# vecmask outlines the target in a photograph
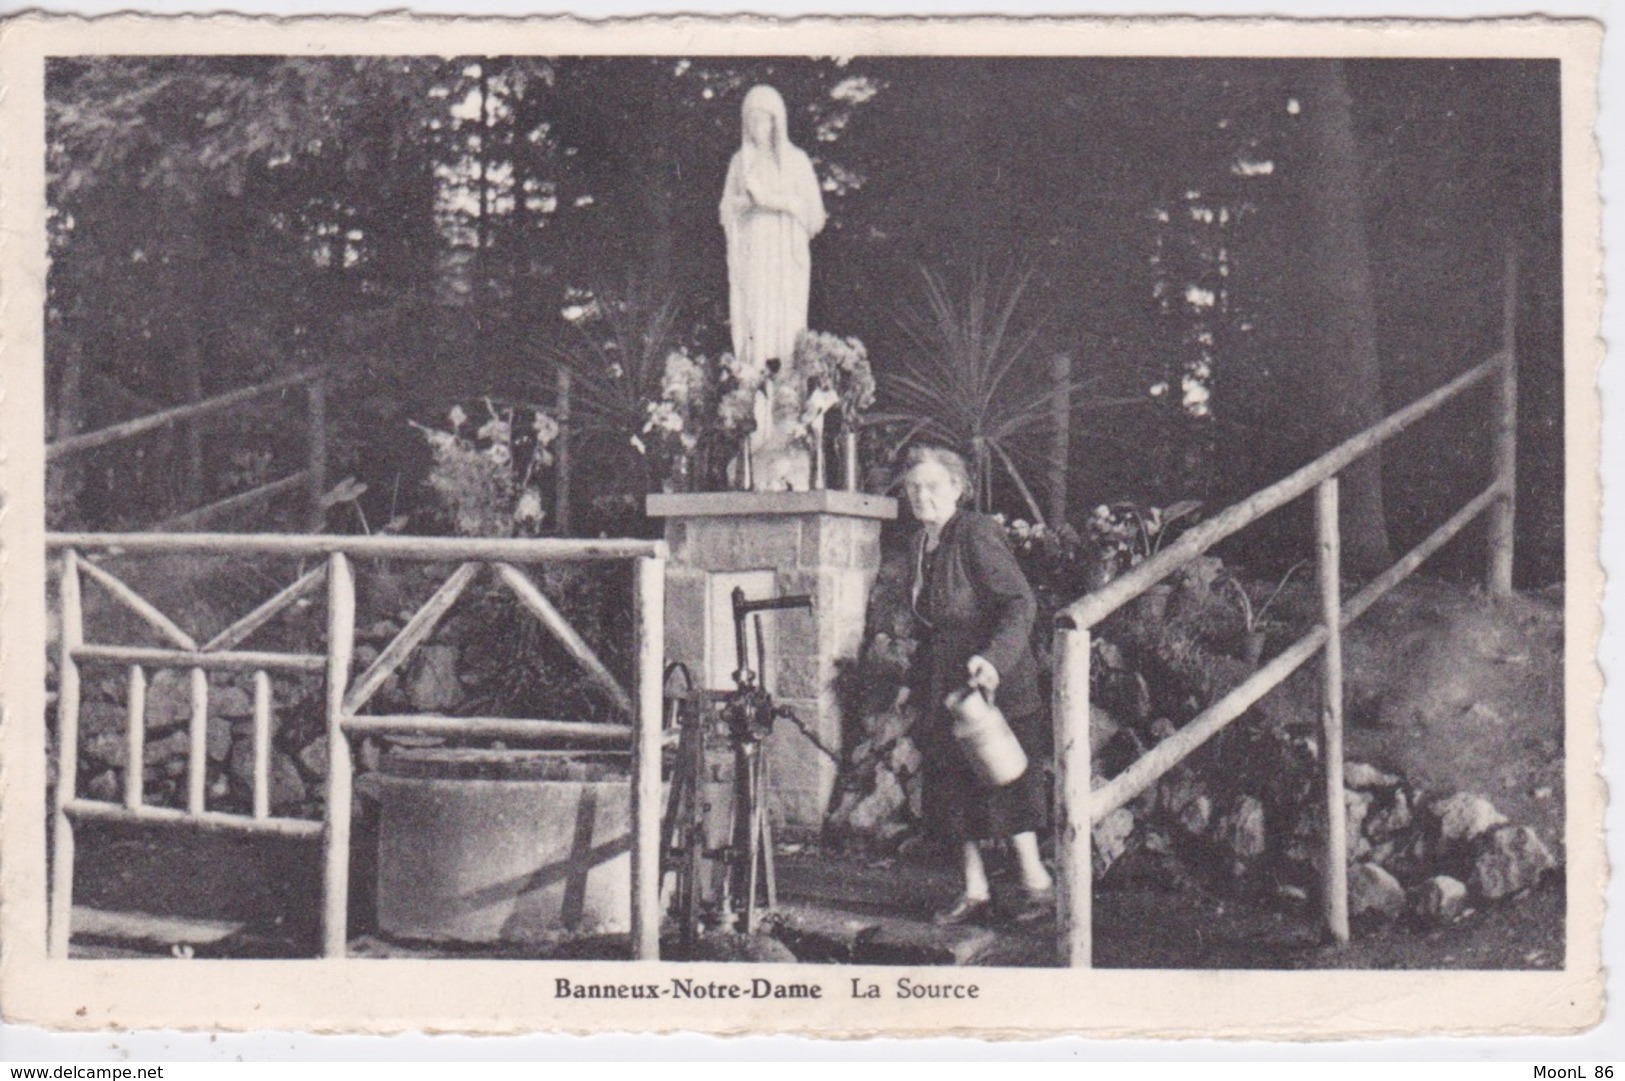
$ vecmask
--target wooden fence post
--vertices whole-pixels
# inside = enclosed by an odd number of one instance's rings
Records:
[[[145,671],[140,664],[132,664],[129,669],[126,745],[126,768],[124,782],[124,802],[127,809],[138,810],[144,802],[145,721],[147,688]]]
[[[352,766],[348,741],[343,727],[344,707],[354,644],[355,606],[354,582],[350,562],[344,554],[335,552],[330,557],[328,577],[328,612],[327,715],[328,767],[326,783],[326,826],[324,838],[323,921],[323,955],[328,958],[342,958],[346,953],[352,783]]]
[[[73,894],[74,834],[66,807],[75,798],[77,781],[77,750],[80,702],[80,680],[78,666],[72,655],[83,641],[82,595],[77,552],[71,549],[64,552],[60,587],[60,630],[57,773],[53,797],[51,891],[49,910],[48,955],[62,960],[69,956]]]
[[[661,911],[659,905],[662,792],[662,753],[665,559],[659,555],[634,559],[635,704],[632,764],[632,792],[631,943],[634,960],[658,960]]]
[[[1326,805],[1326,830],[1322,884],[1322,902],[1327,927],[1338,944],[1349,941],[1347,882],[1347,837],[1343,750],[1343,677],[1341,639],[1342,607],[1341,595],[1338,479],[1335,474],[1320,482],[1316,489],[1318,569],[1323,624],[1328,632],[1323,654],[1323,687],[1321,749]]]
[[[309,530],[319,533],[325,524],[325,509],[323,502],[326,492],[327,455],[326,436],[326,377],[324,373],[316,373],[307,384],[308,463],[309,483]]]
[[[187,809],[189,814],[198,815],[206,810],[208,709],[209,686],[206,670],[194,667],[189,672],[191,713],[188,728]]]
[[[1056,853],[1059,866],[1057,901],[1057,943],[1061,962],[1068,967],[1087,968],[1092,965],[1092,842],[1091,785],[1092,779],[1089,689],[1090,631],[1074,627],[1064,617],[1054,635],[1053,717],[1055,757],[1055,825]]]
[[[1491,510],[1489,522],[1489,559],[1487,588],[1492,594],[1505,596],[1512,592],[1515,509],[1517,413],[1517,354],[1516,343],[1518,284],[1515,246],[1509,240],[1505,255],[1503,286],[1503,344],[1495,405],[1493,458],[1496,482],[1502,492]]]

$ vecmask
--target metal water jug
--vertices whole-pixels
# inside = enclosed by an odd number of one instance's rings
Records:
[[[952,733],[978,779],[989,786],[1000,787],[1017,780],[1027,770],[1028,758],[1000,709],[993,703],[991,695],[981,689],[965,686],[949,694],[944,703],[954,718]]]

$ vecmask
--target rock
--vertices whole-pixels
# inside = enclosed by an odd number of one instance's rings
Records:
[[[432,713],[444,711],[457,704],[462,694],[462,687],[458,677],[458,647],[449,644],[433,643],[420,647],[406,683],[406,694],[413,707],[422,712]]]
[[[318,780],[326,779],[328,763],[328,739],[325,735],[318,737],[299,752],[298,761],[308,775]]]
[[[889,758],[889,766],[893,772],[907,774],[919,773],[922,761],[920,752],[912,739],[903,736],[893,745]]]
[[[379,769],[382,753],[378,741],[370,736],[361,741],[357,760],[362,771],[372,772]]]
[[[250,694],[240,686],[229,685],[211,693],[211,706],[221,717],[232,718],[252,717],[253,713],[253,700]]]
[[[280,751],[273,751],[270,766],[270,805],[274,812],[279,809],[286,811],[289,807],[303,802],[307,797],[306,786],[290,756]]]
[[[1107,711],[1091,703],[1090,708],[1090,740],[1092,754],[1098,755],[1105,747],[1122,729],[1122,725]]]
[[[1366,857],[1371,847],[1365,836],[1364,825],[1375,798],[1368,792],[1345,789],[1344,794],[1345,801],[1347,857],[1350,861],[1360,860]]]
[[[394,620],[384,619],[375,622],[368,627],[362,634],[367,637],[386,640],[391,639],[401,630],[401,624]],[[377,651],[373,650],[375,657]]]
[[[234,742],[228,757],[228,773],[241,787],[244,791],[252,791],[253,779],[253,752],[251,737],[243,737]]]
[[[1235,807],[1222,818],[1219,827],[1219,835],[1237,861],[1250,862],[1263,855],[1266,849],[1265,812],[1263,803],[1254,796],[1248,795],[1242,797]]]
[[[1529,827],[1501,826],[1484,837],[1472,873],[1472,885],[1476,893],[1488,900],[1495,900],[1534,886],[1544,874],[1557,866],[1557,861],[1535,831]]]
[[[85,787],[87,798],[104,802],[120,802],[122,798],[122,787],[119,774],[111,770],[105,770],[91,777]]]
[[[219,763],[227,760],[232,742],[232,723],[223,717],[211,717],[208,722],[207,735],[207,753],[210,760]]]
[[[906,796],[897,777],[888,770],[880,769],[874,773],[875,787],[851,805],[845,816],[846,825],[853,831],[863,833],[873,832],[879,824],[896,816],[906,802]]]
[[[1178,813],[1178,819],[1182,827],[1191,835],[1198,836],[1205,834],[1212,820],[1213,807],[1211,798],[1205,794],[1198,794],[1182,806]]]
[[[1136,823],[1133,813],[1124,807],[1119,807],[1108,814],[1092,830],[1092,849],[1094,873],[1098,880],[1125,852]]]
[[[147,739],[144,748],[144,763],[149,766],[178,761],[184,768],[189,756],[190,740],[189,733],[185,731],[176,731],[165,737],[158,739]]]
[[[127,727],[127,707],[113,702],[87,701],[80,705],[79,725],[81,736],[89,734],[117,733],[122,734]]]
[[[1413,819],[1408,798],[1403,789],[1395,788],[1390,799],[1367,814],[1364,826],[1364,833],[1374,843],[1386,840],[1410,827]]]
[[[1406,894],[1397,880],[1378,864],[1363,862],[1350,866],[1348,875],[1349,914],[1351,918],[1366,916],[1373,916],[1391,920],[1396,918],[1406,910]]]
[[[1464,846],[1470,844],[1492,829],[1506,824],[1507,820],[1488,799],[1472,793],[1458,793],[1434,803],[1429,810],[1437,823],[1438,835],[1445,847]]]
[[[1346,788],[1364,791],[1393,788],[1400,784],[1400,778],[1392,774],[1386,773],[1368,764],[1357,762],[1346,762],[1344,766],[1344,784]]]
[[[1162,805],[1167,812],[1173,815],[1185,831],[1193,836],[1200,836],[1206,833],[1211,823],[1213,810],[1213,802],[1202,782],[1187,770],[1181,770],[1176,776],[1161,787],[1160,798]]]
[[[923,817],[923,783],[922,774],[914,773],[905,778],[903,784],[906,795],[908,812],[914,821],[920,821]]]
[[[899,709],[891,709],[867,718],[867,739],[877,745],[884,745],[904,737],[912,727],[915,712],[909,707]]]
[[[307,799],[307,786],[296,765],[293,757],[282,751],[273,748],[270,752],[269,769],[269,800],[273,810],[284,810]],[[230,752],[228,768],[231,777],[246,794],[253,791],[253,749],[251,741],[244,739],[234,743]]]
[[[1446,875],[1436,875],[1425,882],[1415,891],[1411,899],[1411,909],[1419,918],[1432,925],[1442,926],[1453,922],[1461,916],[1465,908],[1468,892],[1466,885],[1456,879]]]
[[[79,756],[87,765],[95,767],[124,768],[127,751],[126,741],[122,731],[103,731],[81,738],[79,748]]]
[[[147,719],[149,730],[167,730],[189,721],[191,714],[191,698],[190,681],[177,670],[166,670],[153,675],[149,682],[147,694]]]

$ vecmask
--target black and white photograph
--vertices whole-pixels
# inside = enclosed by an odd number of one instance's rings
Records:
[[[458,26],[417,19],[323,28],[134,19],[109,37],[42,19],[21,39],[34,114],[8,165],[8,244],[37,247],[38,279],[6,303],[6,472],[7,756],[5,887],[12,978],[38,1017],[76,1028],[133,1016],[241,1028],[257,988],[310,999],[273,1016],[345,1026],[543,1027],[787,1031],[1133,1031],[1201,996],[1190,1031],[1297,1030],[1281,1005],[1338,986],[1369,1009],[1304,1021],[1302,1036],[1490,1026],[1571,1032],[1600,1017],[1601,817],[1597,722],[1596,233],[1594,28],[1557,21],[1383,44],[1370,28],[1270,38],[1092,37],[1073,26],[775,27],[729,38],[723,21]],[[1236,974],[1222,1002],[1180,973]],[[136,1009],[121,989],[183,987]],[[1551,993],[1496,993],[1510,972]],[[1119,1012],[1066,1008],[1109,995]],[[467,1014],[443,997],[472,982]]]

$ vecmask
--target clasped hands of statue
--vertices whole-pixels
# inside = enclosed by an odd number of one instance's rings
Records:
[[[744,184],[744,189],[749,205],[748,209],[778,213],[790,213],[792,208],[780,197],[777,191],[753,177],[747,177]]]

